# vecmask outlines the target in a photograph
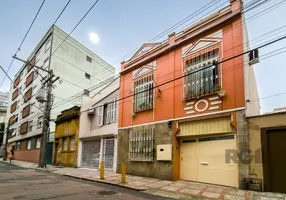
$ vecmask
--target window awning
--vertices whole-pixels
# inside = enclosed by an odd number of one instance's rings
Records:
[[[178,132],[177,136],[194,136],[205,135],[223,133],[230,133],[235,131],[235,130],[231,125],[231,119],[230,115],[225,117],[216,118],[201,120],[188,122],[184,122],[179,124],[180,131]]]

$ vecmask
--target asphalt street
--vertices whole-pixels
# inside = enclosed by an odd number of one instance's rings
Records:
[[[26,169],[5,163],[0,162],[0,200],[45,200],[49,199],[64,200],[95,200],[99,199],[114,200],[143,200],[147,199],[162,200],[167,198],[159,197],[144,193],[120,187],[94,182],[82,180],[64,176],[52,174],[49,173],[31,169]]]

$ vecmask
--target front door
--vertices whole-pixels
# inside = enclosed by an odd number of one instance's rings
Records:
[[[102,161],[104,161],[105,168],[109,169],[113,169],[114,157],[114,138],[110,139],[103,139],[103,148]]]
[[[285,154],[286,150],[286,129],[281,129],[279,130],[275,130],[267,131],[266,134],[266,151],[267,151],[266,155],[263,156],[267,159],[265,159],[264,168],[264,174],[266,183],[265,184],[265,190],[269,192],[273,192],[286,193],[286,158]]]

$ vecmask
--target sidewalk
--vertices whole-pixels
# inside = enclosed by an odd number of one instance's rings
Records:
[[[63,175],[87,180],[101,182],[120,186],[148,193],[159,196],[167,197],[177,199],[208,199],[231,200],[243,200],[247,199],[252,200],[286,200],[286,194],[268,193],[264,193],[240,190],[235,188],[225,187],[213,185],[197,183],[186,181],[168,181],[157,179],[136,176],[128,175],[126,177],[127,184],[120,184],[121,175],[110,171],[105,171],[105,179],[100,181],[99,175],[99,171],[95,170],[78,168],[72,168],[60,167],[48,165],[46,169],[38,168],[37,164],[14,160],[11,164],[25,168],[33,169],[38,170],[49,172],[55,174]]]

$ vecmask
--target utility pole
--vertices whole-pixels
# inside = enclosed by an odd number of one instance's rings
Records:
[[[8,121],[6,129],[6,133],[5,142],[4,151],[3,160],[6,161],[8,153],[7,151],[8,147],[8,143],[9,129],[9,121]]]
[[[38,167],[42,167],[40,168],[46,167],[47,157],[47,145],[49,137],[49,132],[50,116],[52,104],[52,90],[53,84],[59,77],[54,80],[55,81],[52,80],[54,76],[53,72],[51,69],[48,75],[47,80],[43,83],[42,88],[43,89],[47,83],[46,95],[47,97],[46,101],[43,118],[42,136],[41,145],[41,149],[40,154],[39,163]]]

